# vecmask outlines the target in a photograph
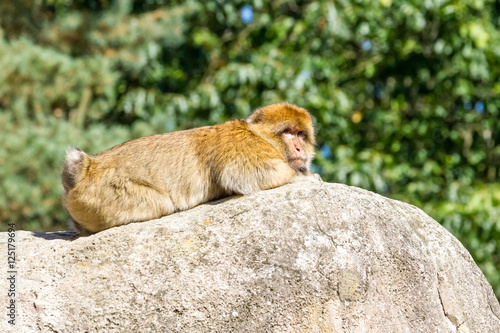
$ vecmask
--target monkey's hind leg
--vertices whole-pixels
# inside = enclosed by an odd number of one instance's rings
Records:
[[[94,233],[86,229],[72,218],[70,218],[67,222],[68,227],[70,230],[77,231],[79,234],[79,236],[88,236],[93,234]]]

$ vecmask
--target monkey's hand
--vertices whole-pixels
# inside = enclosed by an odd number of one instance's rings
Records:
[[[317,173],[312,173],[307,177],[313,177],[316,181],[321,182],[323,182],[321,176]]]
[[[319,174],[315,173],[308,173],[306,174],[301,174],[296,176],[292,179],[290,183],[295,183],[299,182],[308,181],[323,182]]]

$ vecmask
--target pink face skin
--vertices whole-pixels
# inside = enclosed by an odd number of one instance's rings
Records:
[[[288,156],[288,161],[291,167],[297,170],[302,169],[307,159],[306,153],[303,148],[303,143],[305,139],[305,132],[301,131],[297,131],[293,129],[286,129],[282,135],[283,140],[287,146]]]

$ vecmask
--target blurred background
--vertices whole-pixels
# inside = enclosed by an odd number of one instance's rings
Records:
[[[311,111],[317,131],[318,153],[313,166],[324,180],[358,186],[418,206],[452,232],[468,249],[500,297],[500,186],[498,182],[500,162],[500,0],[427,0],[248,1],[76,0],[0,1],[0,229],[5,232],[7,222],[15,222],[17,229],[44,231],[65,230],[66,215],[60,202],[62,191],[60,175],[65,148],[72,145],[94,154],[121,142],[142,136],[200,126],[248,116],[256,107],[283,101],[294,103]]]

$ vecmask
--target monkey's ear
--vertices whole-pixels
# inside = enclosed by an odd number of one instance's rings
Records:
[[[261,123],[264,119],[264,111],[263,113],[262,109],[257,109],[247,118],[247,122],[249,123],[256,124]]]

